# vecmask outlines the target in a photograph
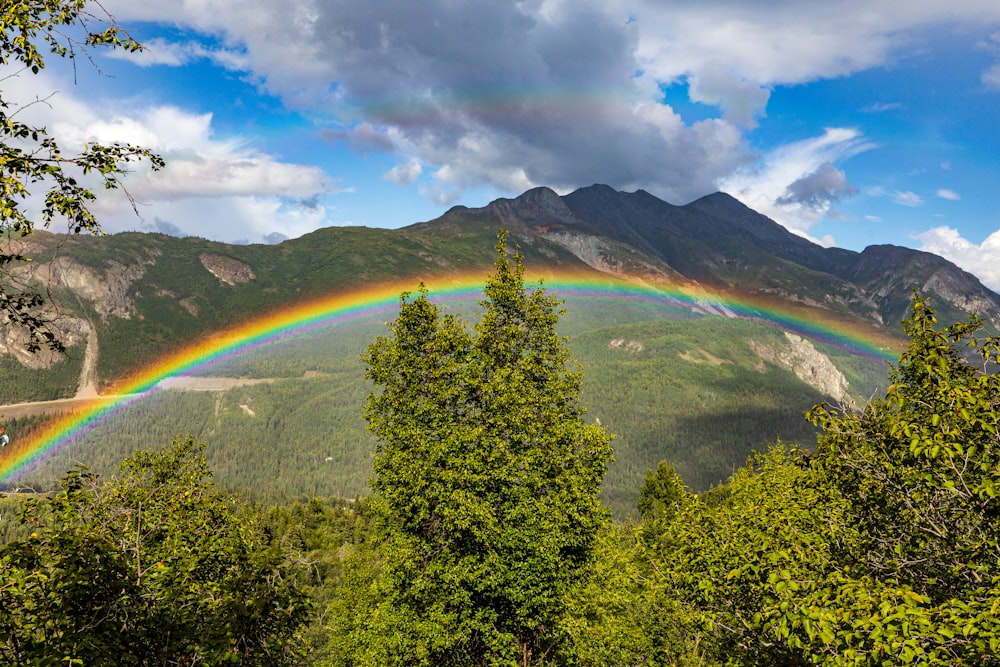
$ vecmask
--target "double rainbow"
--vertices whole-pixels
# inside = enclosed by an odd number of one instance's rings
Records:
[[[16,441],[0,452],[0,483],[98,425],[112,419],[127,407],[152,395],[160,383],[171,377],[194,374],[250,351],[281,343],[287,339],[333,328],[381,314],[394,318],[401,292],[414,290],[417,281],[406,283],[384,283],[303,303],[267,314],[185,346],[162,357],[139,372],[116,383],[107,393],[112,396],[85,403],[79,410],[55,419],[22,442]],[[565,301],[570,310],[574,303],[631,302],[675,312],[678,308],[710,315],[759,319],[810,338],[821,340],[869,357],[888,359],[898,351],[889,339],[858,327],[850,327],[838,320],[820,318],[815,311],[798,311],[786,306],[751,297],[701,293],[674,288],[653,287],[577,274],[564,273],[545,278],[543,286]],[[485,274],[471,275],[450,279],[447,285],[431,287],[430,298],[437,302],[471,301],[480,298]]]

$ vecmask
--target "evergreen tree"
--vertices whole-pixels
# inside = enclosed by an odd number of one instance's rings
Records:
[[[373,500],[384,530],[379,581],[381,600],[358,625],[354,645],[357,663],[413,665],[526,665],[559,662],[559,619],[565,614],[568,596],[592,562],[595,541],[608,516],[599,499],[601,479],[611,458],[610,437],[599,424],[585,424],[578,400],[582,375],[572,369],[566,341],[556,333],[559,301],[541,288],[525,287],[523,258],[506,254],[506,233],[500,232],[495,274],[485,283],[482,318],[471,333],[466,323],[433,304],[423,288],[416,298],[404,293],[390,336],[377,338],[366,353],[367,376],[380,390],[369,397],[366,418],[379,443],[374,465]]]

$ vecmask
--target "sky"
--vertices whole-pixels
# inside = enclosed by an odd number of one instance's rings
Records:
[[[148,49],[136,55],[102,49],[72,63],[51,57],[41,74],[3,71],[3,97],[26,104],[21,118],[45,126],[67,149],[95,141],[135,143],[156,150],[168,163],[159,173],[137,166],[124,183],[138,204],[138,216],[119,195],[101,196],[94,208],[107,232],[137,230],[203,237],[233,243],[277,243],[325,226],[359,225],[393,228],[435,218],[457,203],[475,207],[543,185],[563,194],[599,182],[627,192],[643,189],[675,205],[721,190],[815,242],[856,250],[886,242],[942,254],[1000,292],[1000,2],[993,0],[484,0],[103,0],[102,5]]]

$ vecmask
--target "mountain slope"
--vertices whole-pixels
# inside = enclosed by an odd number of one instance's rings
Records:
[[[302,301],[394,281],[413,289],[422,281],[434,285],[491,271],[498,227],[508,228],[532,275],[603,276],[652,290],[716,295],[720,307],[642,308],[626,300],[596,302],[570,298],[561,325],[585,370],[585,404],[615,434],[618,459],[608,474],[607,497],[620,515],[628,512],[646,469],[669,457],[697,489],[719,482],[751,452],[779,438],[809,446],[812,431],[801,415],[815,400],[864,401],[885,378],[882,362],[799,332],[782,331],[768,315],[769,308],[900,345],[898,327],[914,288],[931,297],[944,322],[973,310],[997,326],[1000,297],[943,258],[894,246],[875,246],[860,253],[817,246],[721,193],[675,207],[644,192],[622,193],[598,184],[561,197],[544,187],[479,208],[454,207],[439,218],[400,229],[326,228],[275,246],[231,246],[201,239],[139,234],[71,238],[36,232],[22,251],[35,261],[14,268],[19,280],[36,284],[56,298],[50,313],[66,335],[68,357],[22,354],[18,332],[0,326],[0,404],[72,396],[84,378],[95,376],[98,389],[186,343]],[[212,372],[273,380],[216,394],[168,392],[61,453],[33,475],[59,475],[75,460],[99,468],[135,449],[187,430],[204,435],[213,446],[213,463],[225,482],[271,492],[353,495],[364,492],[373,445],[360,418],[366,388],[358,354],[383,328],[384,317],[318,338],[239,358]],[[85,363],[88,340],[97,354],[94,374]],[[740,318],[716,316],[735,313],[725,303],[747,304]],[[475,304],[454,305],[466,318],[475,318]]]
[[[979,280],[937,255],[896,246],[873,246],[860,253],[838,248],[824,248],[796,235],[724,193],[709,195],[684,206],[673,206],[642,191],[629,194],[617,192],[606,186],[596,185],[576,191],[562,198],[576,223],[576,228],[626,242],[663,260],[683,276],[710,285],[767,294],[854,315],[894,328],[904,316],[914,288],[933,299],[944,319],[956,319],[970,311],[981,315],[995,328],[1000,328],[1000,296],[983,286]]]

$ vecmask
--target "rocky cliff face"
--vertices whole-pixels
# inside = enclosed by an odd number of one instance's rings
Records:
[[[111,316],[128,319],[136,315],[135,304],[128,294],[130,286],[145,274],[145,264],[124,264],[115,259],[108,259],[106,270],[100,275],[67,257],[59,257],[46,263],[29,263],[16,268],[12,274],[25,284],[32,282],[42,286],[49,291],[68,290],[85,302],[89,302],[103,319]]]
[[[848,390],[849,383],[843,374],[826,355],[817,350],[811,342],[795,334],[785,331],[787,346],[774,347],[751,340],[749,344],[762,360],[791,371],[801,380],[838,402],[843,402],[849,399]]]
[[[40,369],[50,368],[64,359],[62,353],[54,352],[45,347],[33,353],[27,352],[28,336],[24,330],[2,324],[0,328],[0,355],[9,355],[25,368]],[[50,328],[68,349],[86,339],[91,327],[87,320],[60,314],[56,308],[49,306],[41,313],[42,317],[50,322]]]
[[[54,295],[67,290],[80,301],[90,304],[101,318],[115,317],[125,319],[142,315],[137,313],[134,301],[129,296],[129,289],[145,272],[145,264],[126,264],[110,258],[102,275],[64,256],[60,256],[49,262],[20,264],[11,271],[11,278],[19,285],[35,285],[36,289]],[[49,327],[68,349],[93,336],[93,325],[85,319],[76,315],[64,299],[53,296],[40,313],[42,319],[49,322]],[[49,368],[63,360],[63,355],[44,348],[31,354],[26,349],[28,335],[21,329],[0,324],[0,354],[8,354],[26,368],[39,369]],[[19,248],[23,254],[40,252],[45,249],[40,246]]]
[[[239,283],[246,283],[255,278],[255,274],[249,265],[234,259],[216,255],[202,254],[199,258],[203,266],[214,276],[227,285],[235,285]]]

